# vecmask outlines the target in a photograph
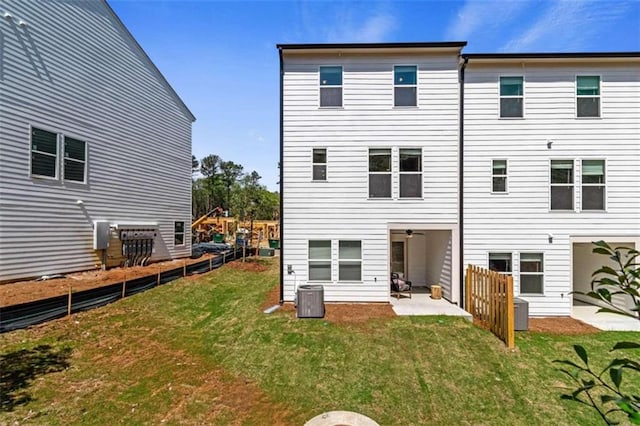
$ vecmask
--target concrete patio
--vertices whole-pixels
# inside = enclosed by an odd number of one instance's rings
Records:
[[[597,328],[601,330],[614,331],[640,331],[640,321],[632,318],[620,315],[608,313],[597,313],[599,307],[575,300],[574,303],[572,313],[572,317]]]
[[[415,289],[410,299],[408,295],[402,295],[399,299],[394,296],[390,298],[390,302],[395,313],[400,316],[431,316],[436,315],[455,316],[459,316],[471,321],[472,319],[471,315],[456,305],[451,303],[444,299],[435,300],[431,298],[427,289]]]

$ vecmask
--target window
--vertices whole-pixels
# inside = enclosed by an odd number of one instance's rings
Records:
[[[308,247],[308,277],[309,281],[331,281],[331,240],[310,240]]]
[[[418,198],[422,197],[422,153],[420,148],[416,149],[400,149],[400,198]]]
[[[574,187],[573,160],[551,160],[551,210],[573,210],[574,192]]]
[[[500,77],[500,117],[508,118],[523,117],[523,77]]]
[[[576,81],[576,95],[577,117],[600,117],[600,77],[596,76],[577,76]]]
[[[174,224],[174,246],[178,246],[186,244],[185,243],[185,222],[181,221],[176,221]]]
[[[520,294],[543,294],[543,253],[520,253]]]
[[[86,174],[86,142],[81,140],[76,139],[64,136],[64,162],[63,171],[64,179],[67,180],[81,182],[85,182]]]
[[[369,198],[391,198],[391,149],[369,149]]]
[[[497,193],[502,193],[507,192],[507,160],[492,160],[492,192]]]
[[[31,176],[58,178],[58,138],[56,133],[51,132],[36,128],[31,128]]]
[[[326,171],[327,163],[326,149],[313,149],[313,172],[313,181],[327,181]]]
[[[417,106],[417,66],[394,66],[394,106]]]
[[[605,210],[605,160],[582,160],[582,210]]]
[[[342,66],[320,66],[320,107],[342,107]]]
[[[361,281],[361,267],[362,263],[361,250],[361,241],[339,241],[339,254],[338,277],[339,281]]]
[[[508,274],[512,273],[512,253],[489,253],[489,268],[490,270]]]
[[[403,241],[393,241],[392,244],[391,269],[391,272],[397,273],[403,276],[405,271],[405,264],[404,251],[405,245]]]

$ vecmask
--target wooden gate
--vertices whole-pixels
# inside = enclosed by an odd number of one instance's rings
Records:
[[[468,265],[466,273],[466,309],[473,317],[475,323],[489,330],[505,343],[510,348],[515,348],[514,325],[514,311],[513,280],[512,276],[499,273],[472,265]]]

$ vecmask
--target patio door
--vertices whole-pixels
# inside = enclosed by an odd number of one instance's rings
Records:
[[[405,260],[405,241],[392,241],[391,254],[391,271],[400,274],[404,277],[406,276],[405,269],[406,265]]]

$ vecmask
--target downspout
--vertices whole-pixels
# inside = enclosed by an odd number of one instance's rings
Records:
[[[463,57],[463,61],[459,73],[460,94],[459,107],[459,193],[459,265],[460,307],[465,308],[465,299],[464,260],[464,170],[464,89],[465,71],[468,61],[468,57]]]
[[[283,82],[284,78],[283,57],[282,47],[278,47],[279,53],[280,85],[280,120],[279,124],[280,138],[279,163],[279,197],[280,201],[279,210],[279,216],[280,236],[279,240],[280,250],[280,298],[279,302],[282,306],[284,302],[284,280],[283,243],[284,239],[283,214],[283,146],[284,139],[283,132]]]

